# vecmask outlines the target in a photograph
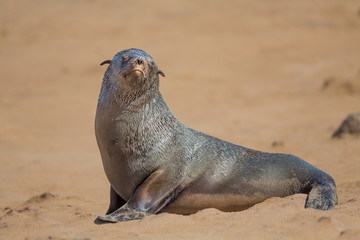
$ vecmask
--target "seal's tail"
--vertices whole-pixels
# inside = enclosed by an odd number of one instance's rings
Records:
[[[338,201],[338,197],[337,196],[335,182],[331,183],[322,179],[317,179],[312,185],[312,187],[307,197],[305,205],[305,208],[312,208],[322,210],[328,210],[334,208]]]

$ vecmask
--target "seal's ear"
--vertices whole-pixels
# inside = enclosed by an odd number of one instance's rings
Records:
[[[103,61],[100,65],[101,66],[105,64],[111,64],[112,62],[112,60],[107,60]]]
[[[155,73],[158,74],[159,74],[163,77],[165,77],[165,74],[160,70],[159,70]]]

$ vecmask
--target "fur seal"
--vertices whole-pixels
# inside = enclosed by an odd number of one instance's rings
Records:
[[[294,155],[260,152],[227,142],[189,128],[176,119],[159,93],[159,75],[166,76],[159,70],[152,57],[142,50],[136,49],[128,49],[117,53],[113,59],[105,61],[101,64],[110,64],[105,73],[99,97],[95,122],[96,137],[106,175],[110,183],[110,205],[105,215],[99,216],[96,221],[116,222],[140,219],[150,214],[155,214],[161,211],[182,214],[190,214],[202,209],[211,207],[226,211],[235,211],[245,209],[270,197],[283,197],[297,193],[308,194],[304,207],[325,210],[332,209],[337,202],[336,185],[331,176]]]

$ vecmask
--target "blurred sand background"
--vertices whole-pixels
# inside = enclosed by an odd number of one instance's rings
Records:
[[[40,1],[0,0],[0,233],[0,239],[330,239],[360,239],[360,138],[349,136],[339,140],[331,140],[331,134],[349,113],[360,111],[360,0],[340,0],[289,1],[285,0],[225,1],[98,1],[92,0]],[[285,198],[273,198],[242,212],[226,213],[213,209],[207,209],[189,216],[174,215],[165,213],[130,222],[101,225],[92,223],[96,216],[105,212],[109,201],[109,185],[104,173],[94,134],[94,119],[98,95],[106,66],[100,67],[99,63],[112,57],[119,51],[131,47],[140,48],[151,54],[167,78],[161,78],[161,92],[174,114],[184,123],[196,129],[234,143],[259,150],[295,154],[332,175],[338,184],[339,203],[334,210],[324,212],[304,208],[305,195],[300,194]]]

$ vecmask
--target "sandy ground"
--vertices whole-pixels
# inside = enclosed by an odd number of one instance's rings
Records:
[[[331,140],[331,134],[349,113],[360,112],[360,1],[351,0],[291,1],[284,0],[228,1],[85,1],[28,1],[0,0],[0,239],[260,239],[360,239],[360,138],[349,136],[339,140]],[[295,154],[332,175],[338,184],[339,203],[333,211],[321,211],[303,208],[306,195],[299,194],[285,198],[273,198],[242,212],[225,213],[215,209],[206,209],[192,215],[184,216],[165,213],[147,217],[142,220],[114,224],[94,225],[93,219],[107,210],[109,185],[104,173],[94,134],[94,119],[98,95],[105,67],[98,67],[101,61],[112,58],[115,53],[129,47],[141,48],[151,54],[167,77],[161,79],[161,92],[173,112],[182,122],[196,129],[234,143],[259,150]]]

